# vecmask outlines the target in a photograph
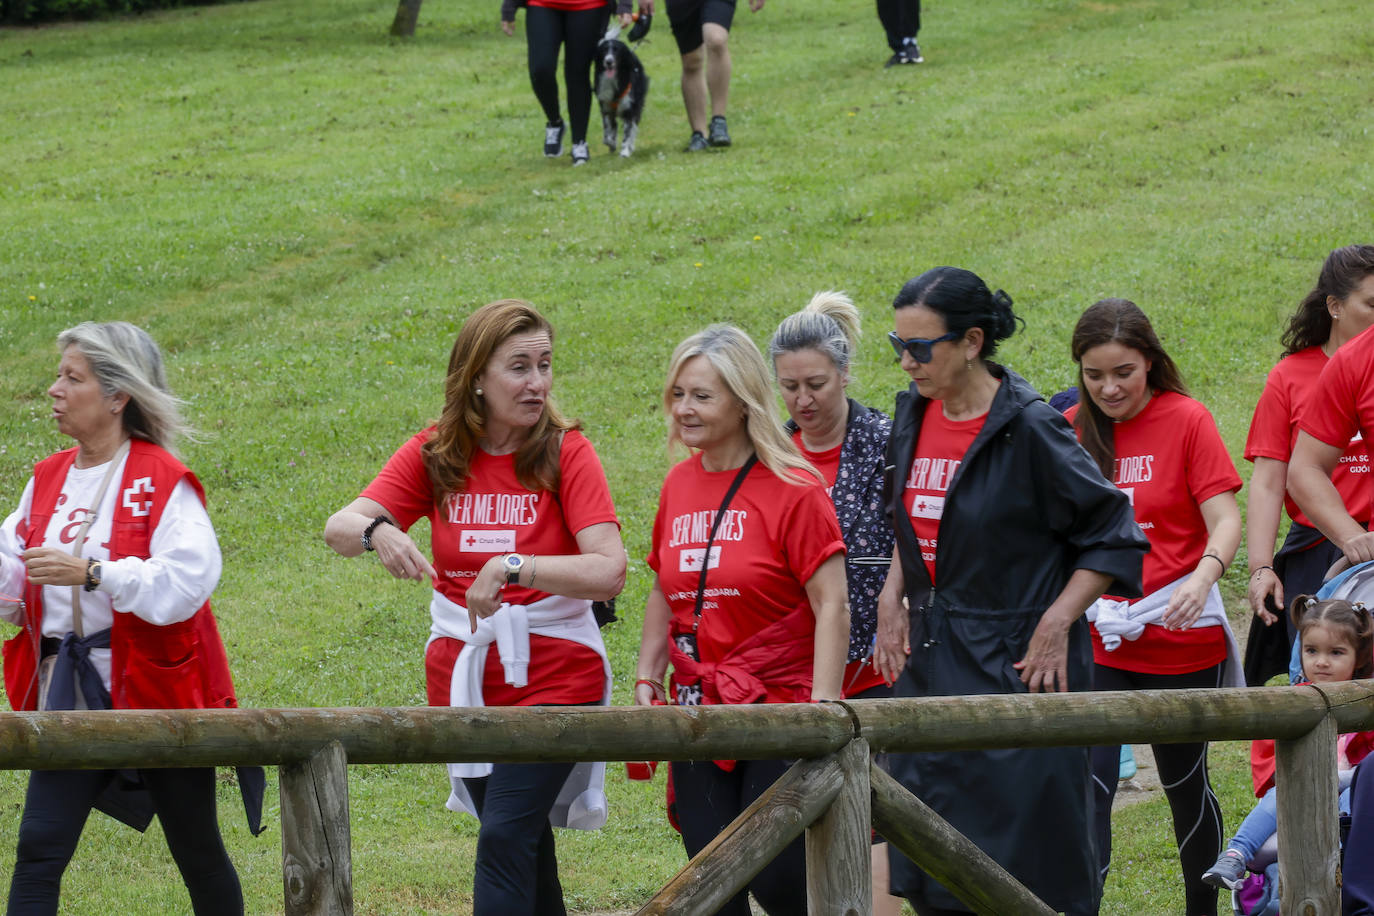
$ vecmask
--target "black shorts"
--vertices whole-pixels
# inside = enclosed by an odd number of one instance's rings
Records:
[[[680,54],[685,55],[699,49],[703,43],[702,25],[706,23],[715,23],[728,31],[732,23],[735,7],[735,0],[667,0],[667,12],[672,32],[678,46]]]

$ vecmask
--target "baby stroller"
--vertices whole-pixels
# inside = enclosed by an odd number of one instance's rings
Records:
[[[1277,836],[1269,839],[1250,862],[1251,872],[1241,886],[1232,892],[1233,916],[1280,916],[1280,902],[1277,855]],[[1362,602],[1374,609],[1374,561],[1351,567],[1343,558],[1329,570],[1325,581],[1316,594],[1317,599],[1340,598],[1353,602]],[[1297,684],[1303,680],[1300,641],[1295,641],[1290,662],[1290,681]],[[1352,820],[1351,814],[1342,813],[1340,820],[1340,836],[1343,858]],[[1353,771],[1341,774],[1340,790],[1350,789],[1353,798],[1354,780],[1363,766],[1359,766]]]

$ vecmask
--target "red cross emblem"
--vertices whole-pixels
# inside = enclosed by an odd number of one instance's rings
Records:
[[[146,516],[150,514],[154,489],[150,477],[142,477],[134,480],[131,485],[122,492],[122,505],[131,511],[134,516]],[[141,499],[140,494],[146,494]]]

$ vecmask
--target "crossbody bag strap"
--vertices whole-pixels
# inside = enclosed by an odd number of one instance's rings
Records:
[[[130,440],[125,439],[111,460],[94,499],[91,508],[78,531],[74,540],[72,551],[73,556],[80,557],[83,549],[89,530],[97,519],[104,498],[115,471],[130,450]],[[79,639],[85,637],[80,604],[80,596],[83,586],[75,584],[72,588],[72,613],[73,631]]]
[[[757,454],[752,454],[742,466],[726,492],[712,525],[703,557],[694,609],[693,632],[696,632],[701,620],[705,586],[709,567],[710,551],[719,527],[728,507],[750,471],[757,462]]]

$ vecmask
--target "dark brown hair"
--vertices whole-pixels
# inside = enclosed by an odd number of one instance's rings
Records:
[[[1325,344],[1331,333],[1332,320],[1327,305],[1327,298],[1344,299],[1368,276],[1374,273],[1374,245],[1349,245],[1332,251],[1325,260],[1320,270],[1316,284],[1301,301],[1281,339],[1285,357],[1313,346]]]
[[[1080,393],[1087,394],[1082,368],[1082,358],[1086,352],[1098,346],[1115,343],[1138,351],[1150,365],[1146,379],[1151,392],[1171,391],[1186,395],[1187,391],[1177,367],[1163,348],[1148,318],[1137,305],[1126,299],[1110,298],[1101,300],[1088,308],[1080,317],[1073,332],[1071,347],[1072,357],[1079,365],[1078,382]],[[1113,481],[1115,456],[1113,422],[1098,406],[1091,396],[1082,396],[1074,422],[1081,442],[1109,481]]]
[[[1322,625],[1336,632],[1338,637],[1347,639],[1354,649],[1355,663],[1352,678],[1369,678],[1374,671],[1374,622],[1369,611],[1363,604],[1335,598],[1320,600],[1310,595],[1299,595],[1290,605],[1290,616],[1297,631],[1299,643],[1308,629],[1316,625]]]
[[[445,406],[432,436],[422,447],[423,462],[435,489],[436,504],[448,494],[459,491],[466,485],[473,454],[485,432],[487,405],[475,390],[474,379],[483,373],[496,349],[513,335],[544,332],[553,344],[553,328],[529,302],[506,298],[480,307],[465,321],[452,348],[445,385]],[[530,489],[556,491],[559,483],[559,461],[562,433],[578,425],[562,417],[550,397],[530,434],[515,454],[515,470],[520,483]]]

